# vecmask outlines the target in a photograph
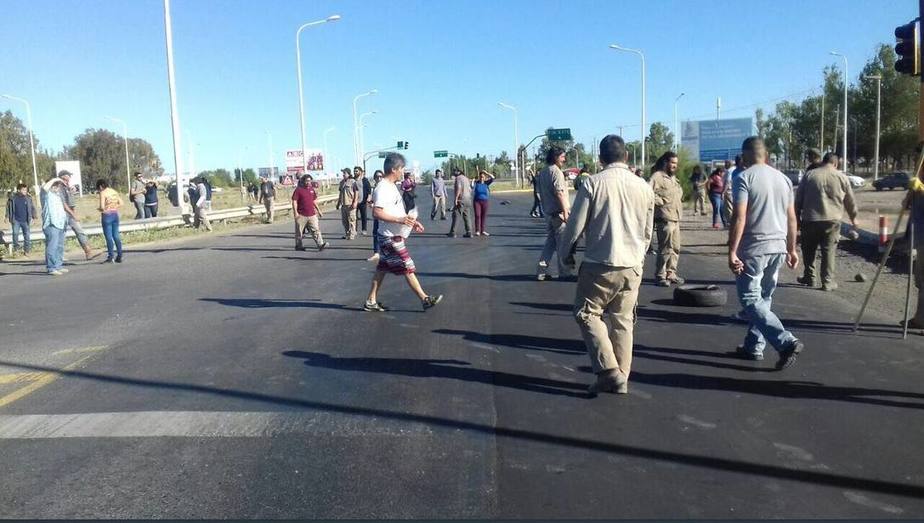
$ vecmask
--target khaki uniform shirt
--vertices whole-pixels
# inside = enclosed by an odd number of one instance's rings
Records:
[[[828,221],[841,221],[845,211],[852,220],[857,217],[857,210],[851,186],[847,177],[831,165],[826,165],[809,171],[797,188],[795,202],[796,212],[803,222]]]
[[[358,181],[353,178],[349,178],[341,182],[340,188],[339,203],[341,207],[348,207],[352,205],[354,198],[358,198],[358,193],[360,189]]]
[[[682,202],[683,194],[683,190],[676,176],[670,176],[660,170],[653,174],[649,182],[654,193],[655,203],[655,214],[654,219],[657,221],[664,221],[679,222],[681,218],[683,206]]]
[[[564,192],[564,202],[568,203],[568,183],[563,172],[558,166],[553,164],[547,166],[537,175],[536,180],[539,190],[539,194],[544,213],[550,215],[554,215],[563,212],[558,198],[557,193]]]
[[[559,255],[563,259],[569,255],[574,245],[583,234],[586,244],[585,261],[621,268],[635,268],[640,272],[651,240],[655,202],[655,195],[647,183],[630,171],[625,163],[613,163],[602,171],[589,177],[578,192],[559,246]]]

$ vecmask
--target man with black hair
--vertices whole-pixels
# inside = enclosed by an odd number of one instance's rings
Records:
[[[259,189],[259,202],[263,203],[266,211],[267,223],[272,224],[274,221],[274,202],[276,195],[276,190],[275,185],[271,180],[269,176],[261,176],[261,183]]]
[[[795,211],[801,227],[802,249],[804,264],[804,275],[796,279],[799,283],[813,288],[816,281],[815,263],[817,250],[821,247],[821,277],[822,291],[832,291],[836,289],[835,272],[837,245],[840,234],[842,217],[846,212],[852,224],[856,226],[857,209],[851,185],[846,175],[837,169],[839,158],[835,153],[830,152],[825,154],[822,165],[809,171],[797,188],[795,196]]]
[[[372,193],[372,188],[370,182],[366,177],[363,168],[355,165],[353,173],[354,178],[357,182],[359,187],[359,195],[357,209],[357,220],[362,236],[368,236],[367,228],[368,218],[367,211],[368,207],[371,203]]]
[[[134,179],[131,184],[130,193],[130,199],[133,203],[136,209],[135,220],[139,220],[144,218],[145,188],[145,182],[141,172],[134,172]]]
[[[570,203],[568,195],[568,182],[561,168],[564,164],[566,157],[564,149],[553,144],[549,149],[546,156],[546,165],[536,177],[542,209],[546,216],[546,240],[538,261],[537,280],[543,281],[548,277],[547,270],[553,255],[559,250],[560,238],[565,229],[570,210]],[[571,276],[573,271],[573,256],[564,257],[558,256],[558,276],[566,278]]]
[[[813,170],[823,166],[825,162],[822,161],[822,157],[820,153],[817,149],[813,148],[809,148],[806,152],[806,160],[808,164],[805,170],[805,175],[807,176],[809,172]],[[835,164],[835,169],[837,166]]]
[[[71,192],[72,188],[70,182],[72,174],[68,170],[63,170],[57,175],[65,184],[64,189],[61,194],[68,217],[68,226],[72,229],[79,244],[85,254],[86,260],[92,260],[95,256],[89,244],[89,240],[82,227],[76,213],[76,203],[74,200],[74,196]]]
[[[796,250],[797,221],[791,180],[779,171],[766,164],[767,152],[763,139],[753,136],[745,140],[742,146],[744,171],[734,182],[734,208],[729,238],[728,266],[736,276],[737,295],[743,308],[742,314],[750,323],[743,345],[737,347],[737,354],[745,359],[762,360],[764,347],[768,343],[778,351],[779,359],[775,369],[782,370],[792,365],[804,346],[792,333],[785,329],[781,321],[771,310],[772,299],[778,280],[778,272],[784,263],[794,270],[799,265],[799,256]]]
[[[440,220],[446,220],[446,205],[447,193],[441,170],[437,169],[435,172],[431,185],[431,194],[433,201],[433,206],[430,216],[432,222],[435,218],[439,210]]]
[[[406,237],[412,232],[424,232],[424,227],[416,218],[416,212],[409,215],[405,208],[401,192],[395,184],[401,178],[406,161],[402,155],[397,153],[389,153],[384,160],[384,176],[373,191],[373,217],[379,221],[380,247],[381,253],[372,282],[370,291],[363,308],[370,312],[380,312],[389,310],[377,300],[378,292],[387,273],[403,275],[412,291],[418,296],[425,311],[437,305],[442,299],[442,295],[431,296],[424,292],[416,276],[416,267],[406,247]]]
[[[303,238],[306,231],[311,235],[319,251],[324,250],[329,244],[323,240],[319,224],[319,217],[320,211],[316,203],[317,193],[311,176],[306,174],[301,177],[298,184],[292,195],[292,212],[295,223],[295,250],[304,251]]]
[[[658,242],[656,265],[657,286],[668,287],[672,284],[681,285],[685,282],[677,273],[681,244],[680,224],[683,206],[683,190],[677,177],[678,165],[678,156],[673,151],[667,151],[655,162],[654,171],[649,181],[655,196],[655,214],[654,219],[655,231]]]
[[[568,257],[582,235],[586,237],[585,257],[579,271],[573,312],[579,326],[597,378],[588,390],[592,394],[603,392],[628,393],[627,383],[631,367],[635,308],[641,283],[645,254],[651,239],[655,196],[649,185],[626,166],[627,152],[623,138],[610,134],[600,142],[600,160],[605,169],[586,179],[577,193],[572,211],[558,247],[559,257]]]
[[[359,200],[360,187],[356,179],[351,177],[351,173],[349,168],[342,169],[343,177],[340,183],[338,201],[336,207],[341,211],[341,219],[344,230],[344,234],[342,238],[348,240],[353,240],[356,235],[356,211],[358,206]]]

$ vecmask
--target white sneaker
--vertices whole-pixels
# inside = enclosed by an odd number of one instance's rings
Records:
[[[475,232],[475,234],[474,232],[475,236],[479,236],[482,234],[479,232]]]
[[[376,253],[371,256],[372,257],[367,258],[367,261],[370,262],[375,262],[377,263],[380,259],[380,254],[378,253]]]
[[[548,263],[545,261],[540,260],[538,264],[538,266],[542,268],[546,268],[548,267]]]
[[[49,271],[48,274],[54,276],[60,276],[64,274],[64,273],[59,270],[52,270],[54,271]]]
[[[491,235],[487,232],[482,232],[482,235],[485,236],[489,236]]]
[[[58,269],[58,272],[64,273],[68,273],[69,271],[69,269],[65,268],[62,268]]]

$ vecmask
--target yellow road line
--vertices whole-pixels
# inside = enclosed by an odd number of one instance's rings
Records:
[[[18,373],[13,373],[0,375],[0,385],[31,382],[37,381],[47,374],[46,372],[22,372]]]
[[[85,361],[95,355],[91,353],[64,367],[57,371],[53,371],[37,373],[20,373],[23,374],[39,374],[39,378],[26,386],[16,390],[4,396],[0,397],[0,408],[10,404],[48,385],[53,382],[64,372],[72,370],[76,368]]]
[[[80,353],[93,352],[97,352],[105,350],[107,348],[104,346],[93,346],[89,347],[83,348],[68,349],[52,352],[52,355],[58,355]]]

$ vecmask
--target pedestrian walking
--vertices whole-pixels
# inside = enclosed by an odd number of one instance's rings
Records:
[[[266,223],[272,224],[274,221],[274,203],[276,195],[276,191],[275,184],[266,176],[261,176],[261,181],[259,189],[259,199],[258,203],[264,203],[266,214]]]
[[[797,221],[791,180],[779,171],[766,164],[767,151],[762,139],[752,136],[745,140],[742,146],[744,171],[735,179],[733,192],[735,205],[731,225],[729,252],[729,267],[736,276],[736,285],[738,297],[749,325],[744,344],[737,348],[737,353],[745,359],[762,360],[764,347],[768,343],[780,354],[775,368],[780,371],[792,365],[804,346],[792,333],[785,329],[781,321],[771,310],[772,297],[778,282],[778,273],[784,263],[794,270],[799,264],[799,256],[796,250]]]
[[[10,198],[6,216],[12,225],[12,232],[13,250],[17,252],[20,248],[19,241],[19,233],[22,232],[23,242],[23,254],[28,255],[31,251],[31,225],[37,217],[36,209],[32,198],[29,194],[27,185],[21,182],[17,187],[17,192]]]
[[[920,252],[924,252],[924,186],[919,173],[917,177],[913,178],[902,206],[910,211],[909,221],[914,227],[914,245]],[[924,264],[920,257],[916,257],[913,265],[914,269],[914,281],[918,291],[917,301],[915,314],[908,321],[908,329],[924,329]],[[898,323],[903,326],[904,321]]]
[[[599,157],[604,169],[586,180],[577,192],[571,214],[558,247],[559,257],[570,255],[582,235],[586,236],[585,256],[579,270],[573,313],[582,334],[596,379],[587,390],[592,394],[603,392],[627,393],[632,360],[635,312],[647,247],[650,243],[654,216],[655,197],[651,187],[627,167],[627,147],[621,136],[609,135],[601,140]]]
[[[813,170],[821,167],[824,165],[821,154],[817,149],[813,148],[809,148],[806,152],[806,157],[807,165],[805,169],[805,174]]]
[[[535,175],[529,176],[529,182],[532,186],[533,192],[533,196],[534,200],[532,209],[529,216],[536,218],[540,218],[544,217],[541,202],[539,191],[538,183]]]
[[[202,225],[209,233],[213,230],[208,217],[208,212],[210,205],[208,198],[209,191],[207,182],[203,177],[199,177],[193,180],[196,185],[196,190],[198,198],[194,206],[195,211],[194,220],[194,227],[198,230]]]
[[[561,168],[564,164],[566,157],[564,149],[553,144],[549,149],[546,156],[546,166],[537,176],[537,183],[546,219],[546,240],[538,261],[537,280],[542,281],[548,278],[547,270],[553,256],[559,249],[561,235],[564,231],[570,210],[570,204],[567,179]],[[565,258],[558,256],[558,277],[571,277],[573,270],[573,258],[569,257]]]
[[[832,291],[838,288],[835,277],[837,245],[841,228],[841,222],[845,211],[852,225],[856,227],[857,208],[850,183],[845,174],[837,169],[839,158],[835,153],[830,152],[825,155],[821,166],[807,172],[795,192],[795,210],[801,230],[801,238],[804,267],[804,275],[796,280],[801,284],[811,287],[816,285],[816,269],[815,264],[817,251],[821,248],[821,262],[820,278],[823,291]]]
[[[57,175],[64,182],[64,190],[60,191],[60,194],[64,200],[65,210],[68,215],[68,225],[73,231],[77,240],[85,255],[86,260],[90,260],[99,254],[94,254],[89,242],[89,240],[81,225],[76,213],[76,203],[74,193],[72,192],[71,181],[72,174],[68,170],[63,170]]]
[[[701,165],[697,164],[693,168],[690,180],[692,185],[693,190],[694,202],[693,215],[699,214],[705,217],[706,213],[706,206],[707,192],[706,188],[707,178],[702,169]]]
[[[96,183],[99,201],[98,209],[101,214],[101,224],[107,247],[107,257],[104,263],[122,263],[123,257],[122,245],[119,228],[120,221],[119,214],[120,209],[123,204],[122,200],[118,193],[113,189],[111,189],[105,180],[100,179]]]
[[[744,170],[741,155],[736,155],[734,165],[728,160],[724,161],[725,175],[725,192],[723,196],[723,211],[726,223],[731,223],[731,216],[733,208],[733,185],[734,181]]]
[[[54,276],[59,276],[69,272],[63,265],[64,259],[65,235],[68,222],[63,193],[67,189],[65,184],[60,178],[56,177],[46,182],[42,187],[42,218],[43,232],[45,239],[45,260],[47,273]]]
[[[719,221],[721,218],[721,227],[726,228],[728,225],[723,209],[724,204],[725,182],[725,171],[724,167],[718,167],[712,173],[707,181],[706,185],[710,200],[713,209],[712,226],[715,230],[720,228]]]
[[[380,221],[380,238],[381,256],[371,283],[371,288],[363,309],[372,312],[380,312],[389,310],[378,301],[378,294],[386,274],[390,273],[404,276],[408,285],[421,301],[423,309],[428,310],[442,301],[443,295],[429,296],[422,288],[415,274],[416,268],[406,246],[406,238],[411,231],[420,233],[424,231],[424,227],[415,217],[407,214],[401,192],[396,185],[406,164],[405,158],[399,153],[389,153],[384,160],[384,177],[377,185],[373,194],[373,216]]]
[[[484,170],[481,170],[478,178],[473,185],[473,202],[475,218],[475,236],[490,236],[485,227],[486,219],[489,207],[490,187],[495,178],[492,174]]]
[[[367,236],[368,210],[371,204],[372,194],[372,188],[370,183],[366,176],[363,168],[356,166],[353,171],[354,179],[359,183],[360,193],[357,209],[357,224],[360,231],[363,236]]]
[[[249,186],[250,191],[249,192],[249,201],[259,202],[259,198],[260,188],[257,183],[251,182]]]
[[[155,180],[148,180],[145,189],[145,218],[152,218],[157,217],[158,213],[159,200],[158,195],[158,186]]]
[[[145,189],[145,182],[141,172],[135,172],[133,181],[132,181],[130,189],[130,199],[134,205],[136,210],[135,220],[144,219]]]
[[[306,230],[312,237],[319,251],[324,250],[329,244],[323,240],[319,222],[320,211],[317,205],[317,192],[310,175],[303,175],[292,195],[292,213],[295,224],[295,250],[304,251],[303,238]]]
[[[341,211],[341,219],[344,230],[344,234],[342,238],[348,240],[353,240],[356,235],[356,210],[358,206],[360,191],[360,186],[351,175],[349,168],[343,168],[343,178],[339,186],[339,192],[338,201],[336,207]]]
[[[581,168],[579,173],[576,177],[573,183],[576,194],[580,189],[586,180],[589,178],[590,174],[586,166]]]
[[[366,261],[377,263],[380,258],[380,245],[379,241],[380,237],[379,232],[379,220],[375,216],[373,211],[373,229],[372,233],[373,239],[373,254]],[[384,175],[383,171],[379,170],[376,170],[373,175],[372,185],[373,193],[374,195],[374,190],[378,185]]]
[[[454,180],[454,200],[451,224],[449,233],[446,235],[453,238],[456,237],[455,231],[458,217],[462,219],[465,231],[464,238],[471,238],[471,232],[472,196],[471,186],[471,182],[467,177],[462,170],[456,168],[453,172]]]
[[[435,220],[438,210],[440,215],[440,220],[446,220],[446,207],[447,193],[445,183],[442,177],[442,171],[438,168],[435,172],[434,177],[431,183],[431,194],[433,202],[432,210],[430,215],[431,221]]]
[[[654,172],[649,181],[655,196],[654,226],[658,244],[656,262],[656,278],[658,286],[668,287],[672,284],[681,285],[685,282],[677,273],[681,246],[680,224],[683,206],[683,189],[677,177],[678,165],[678,156],[673,151],[666,151],[657,161],[654,166]]]

